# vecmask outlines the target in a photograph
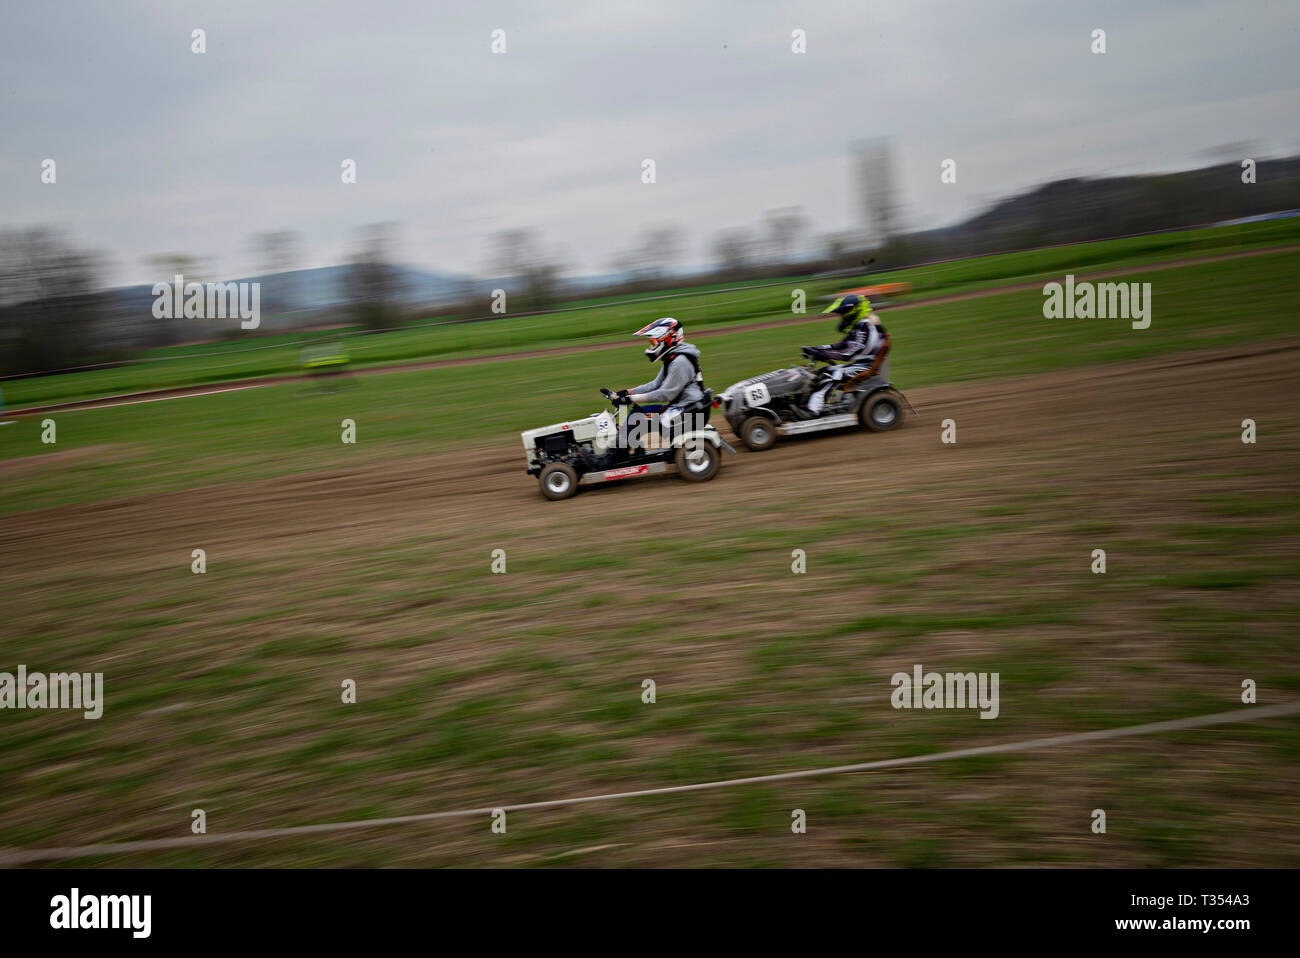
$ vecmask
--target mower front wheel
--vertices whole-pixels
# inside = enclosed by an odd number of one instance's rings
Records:
[[[764,416],[756,415],[747,418],[741,425],[739,431],[739,436],[748,448],[753,451],[763,451],[772,447],[777,439],[776,427],[772,420]]]
[[[572,467],[564,463],[551,463],[544,466],[538,477],[541,490],[543,495],[550,500],[564,500],[575,494],[578,488],[578,475]]]

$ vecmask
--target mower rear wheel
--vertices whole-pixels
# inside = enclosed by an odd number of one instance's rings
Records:
[[[714,477],[720,465],[720,455],[718,450],[709,440],[699,439],[691,439],[684,442],[675,453],[674,460],[678,473],[684,480],[692,482],[704,482]]]
[[[891,430],[897,426],[901,420],[901,405],[894,395],[881,391],[873,394],[865,400],[859,409],[859,420],[863,426],[874,432],[882,432]]]
[[[576,471],[566,463],[548,463],[541,471],[538,477],[541,490],[543,495],[550,500],[564,500],[575,494],[578,488],[578,477]]]

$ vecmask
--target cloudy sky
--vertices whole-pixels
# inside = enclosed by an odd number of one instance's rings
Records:
[[[1001,196],[1062,176],[1168,170],[1204,164],[1224,144],[1244,143],[1255,157],[1300,152],[1300,5],[1293,0],[991,0],[987,3],[854,0],[530,0],[526,2],[183,0],[52,0],[5,6],[0,25],[0,226],[53,224],[106,255],[112,283],[155,281],[149,255],[177,250],[203,257],[225,276],[248,275],[259,268],[252,234],[288,228],[303,234],[303,265],[328,265],[344,259],[363,224],[398,221],[401,260],[440,270],[484,271],[489,265],[494,231],[535,226],[575,273],[602,273],[648,224],[676,223],[687,232],[686,263],[707,263],[711,236],[720,230],[755,225],[768,208],[802,205],[816,236],[858,225],[849,149],[856,140],[891,137],[908,226],[947,224]],[[957,184],[940,184],[940,162],[957,160]],[[1090,53],[1091,32],[1105,29],[1107,54]],[[41,162],[57,162],[57,184],[41,184]],[[357,184],[341,183],[340,163],[357,162]],[[191,53],[193,29],[206,30],[207,53]],[[657,162],[657,183],[640,182],[645,157]],[[790,51],[794,29],[806,30],[807,53]],[[494,29],[505,30],[507,53],[490,52]]]

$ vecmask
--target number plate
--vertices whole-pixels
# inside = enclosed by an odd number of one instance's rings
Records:
[[[768,405],[770,399],[770,395],[765,383],[756,383],[744,387],[744,393],[747,405],[756,407]]]

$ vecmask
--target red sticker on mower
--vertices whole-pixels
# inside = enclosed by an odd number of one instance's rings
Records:
[[[613,479],[641,475],[648,471],[648,465],[642,465],[640,466],[619,468],[606,471],[604,475],[606,479]]]

